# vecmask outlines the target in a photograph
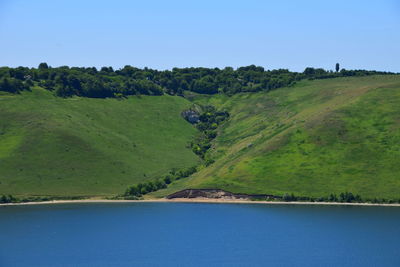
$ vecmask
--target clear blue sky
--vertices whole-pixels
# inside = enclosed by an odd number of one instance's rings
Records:
[[[301,71],[308,66],[332,69],[337,61],[346,69],[370,69],[400,72],[400,0],[351,0],[321,1],[311,0],[299,1],[279,0],[273,1],[263,0],[224,1],[212,0],[186,1],[170,0],[113,1],[55,0],[0,0],[0,66],[37,66],[41,61],[53,66],[111,66],[118,68],[128,65],[161,69],[196,66],[212,67],[239,66],[254,64],[269,68],[286,68],[296,71]]]

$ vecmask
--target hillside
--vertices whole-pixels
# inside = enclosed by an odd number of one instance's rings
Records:
[[[197,130],[180,116],[181,111],[192,104],[183,98],[170,96],[132,96],[122,100],[112,99],[96,99],[76,97],[66,98],[55,97],[51,92],[37,87],[31,92],[24,91],[19,96],[0,92],[0,194],[12,194],[17,196],[30,195],[71,196],[113,195],[123,192],[127,186],[146,180],[153,180],[165,174],[172,168],[181,168],[196,165],[200,159],[187,147]]]
[[[212,142],[207,158],[212,158],[216,161],[207,167],[201,166],[199,171],[190,177],[175,181],[165,189],[145,195],[146,198],[161,197],[185,188],[217,188],[237,193],[282,195],[289,192],[299,196],[319,197],[349,191],[367,198],[400,199],[400,76],[393,75],[361,77],[343,77],[332,79],[298,81],[295,85],[266,92],[240,93],[230,96],[224,94],[206,95],[188,93],[185,98],[174,96],[130,96],[124,99],[113,98],[55,97],[52,92],[36,87],[30,92],[24,91],[19,94],[0,93],[0,194],[12,194],[16,196],[110,196],[122,193],[128,186],[163,177],[173,168],[185,168],[197,165],[202,161],[192,151],[189,144],[199,132],[181,117],[180,112],[194,104],[215,106],[219,110],[227,110],[231,116],[218,127],[218,136]]]
[[[193,101],[203,104],[211,104],[229,111],[231,117],[219,130],[219,135],[214,142],[212,154],[216,162],[187,179],[175,182],[167,189],[153,193],[148,197],[161,196],[186,188],[217,188],[239,193],[261,193],[282,195],[286,193],[293,193],[297,195],[318,197],[348,191],[359,194],[364,198],[384,197],[390,199],[400,199],[400,76],[369,76],[367,77],[352,77],[298,82],[295,86],[278,89],[270,92],[242,93],[229,97],[222,95],[195,97]]]

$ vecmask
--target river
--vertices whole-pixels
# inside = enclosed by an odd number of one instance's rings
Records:
[[[0,266],[176,266],[400,266],[400,207],[324,206],[241,204],[175,203],[81,203],[79,204],[60,204],[0,207]]]

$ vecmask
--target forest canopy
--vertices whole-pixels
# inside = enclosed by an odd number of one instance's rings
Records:
[[[250,92],[267,91],[286,86],[290,86],[302,79],[322,79],[349,76],[362,76],[378,74],[392,74],[394,73],[362,70],[348,70],[342,69],[336,72],[325,70],[321,68],[307,68],[302,72],[291,72],[286,69],[266,70],[262,67],[253,65],[237,68],[227,67],[223,69],[198,67],[184,68],[175,68],[163,71],[146,68],[141,69],[128,65],[115,71],[112,67],[103,67],[99,70],[94,67],[72,67],[64,66],[53,68],[42,62],[37,68],[18,67],[14,68],[0,67],[0,91],[6,91],[12,93],[18,93],[24,90],[29,90],[34,84],[53,92],[58,96],[63,97],[78,96],[95,98],[122,97],[133,95],[160,95],[164,94],[177,95],[183,95],[183,91],[190,91],[201,94],[213,94],[222,93],[230,95],[242,92]]]

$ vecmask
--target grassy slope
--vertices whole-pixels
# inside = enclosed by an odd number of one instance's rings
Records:
[[[245,94],[230,96],[199,97],[196,101],[200,103],[208,103],[228,109],[231,114],[230,120],[222,127],[221,132],[215,143],[213,154],[219,159],[212,165],[188,179],[176,182],[166,190],[159,191],[152,196],[161,196],[185,188],[219,188],[236,192],[282,194],[286,192],[315,197],[347,191],[357,193],[366,198],[380,197],[391,198],[400,198],[400,76],[373,76],[369,77],[344,78],[310,81],[302,81],[293,87],[278,89],[269,93]]]
[[[191,104],[184,98],[167,96],[155,97],[131,97],[125,100],[105,99],[72,98],[68,99],[56,98],[43,89],[37,88],[32,93],[26,92],[21,95],[12,96],[3,93],[0,98],[0,194],[29,195],[55,195],[59,196],[84,195],[109,195],[123,192],[127,186],[148,179],[153,179],[166,173],[173,167],[179,168],[192,166],[198,162],[198,157],[186,146],[196,133],[196,129],[181,118],[180,112]]]

